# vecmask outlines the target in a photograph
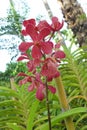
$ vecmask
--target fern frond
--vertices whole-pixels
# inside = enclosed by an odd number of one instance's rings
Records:
[[[79,94],[78,92],[77,95],[80,94],[81,94],[87,98],[86,93],[85,95],[85,91],[87,88],[87,79],[86,81],[87,77],[87,64],[86,60],[87,56],[83,50],[79,48],[72,52],[71,51],[70,49],[65,46],[63,46],[64,51],[66,55],[66,57],[63,61],[63,63],[62,63],[60,68],[61,74],[62,75],[64,84],[67,90],[67,93],[69,89],[67,88],[70,88],[72,94],[72,90],[73,92],[75,88],[76,89],[79,90]],[[75,94],[76,96],[76,93]]]

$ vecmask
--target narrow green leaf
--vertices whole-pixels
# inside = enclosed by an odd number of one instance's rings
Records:
[[[39,102],[37,99],[32,105],[30,109],[30,112],[29,117],[27,121],[27,130],[32,130],[33,126],[33,122],[35,117],[37,108],[38,108]]]
[[[13,129],[11,130],[21,130],[21,128],[15,123],[11,124],[13,123],[8,123],[7,125],[11,128]]]
[[[0,102],[0,107],[3,107],[6,106],[4,107],[9,106],[15,106],[21,108],[22,105],[19,101],[15,100],[5,100]]]
[[[1,87],[0,85],[0,96],[4,96],[8,97],[8,96],[12,97],[16,97],[19,98],[18,93],[15,91],[11,89],[5,87]]]
[[[81,130],[87,130],[87,125],[86,125],[82,127]]]
[[[87,118],[87,113],[85,114],[84,114],[77,120],[76,125],[81,121],[86,118]]]
[[[79,113],[87,112],[87,108],[81,107],[77,107],[79,108],[74,108],[65,112],[64,112],[60,114],[56,117],[51,120],[52,124],[53,127],[57,122],[58,124],[58,121],[63,120],[68,117]],[[44,124],[34,130],[48,130],[48,123],[44,123]]]

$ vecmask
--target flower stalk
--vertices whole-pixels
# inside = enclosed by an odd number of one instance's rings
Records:
[[[64,112],[70,109],[67,99],[65,90],[63,85],[61,76],[60,76],[56,78],[55,77],[56,88],[59,100],[61,107],[62,111]],[[68,117],[66,118],[65,119],[65,123],[67,130],[75,130],[75,129],[72,117]]]
[[[49,130],[52,130],[51,123],[50,110],[49,103],[48,94],[48,90],[47,79],[46,80],[46,102],[48,114],[48,118],[49,126]]]

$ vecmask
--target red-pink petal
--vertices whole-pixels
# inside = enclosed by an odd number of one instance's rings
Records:
[[[60,76],[60,72],[58,71],[57,71],[54,77],[55,78],[59,77]]]
[[[63,27],[64,21],[61,22],[63,23],[60,23],[57,17],[52,17],[52,25],[51,25],[54,30],[57,31],[58,31]]]
[[[25,52],[34,44],[32,42],[23,42],[19,45],[19,49],[21,52]]]
[[[49,87],[48,85],[48,89],[54,94],[56,93],[56,88],[50,85]]]
[[[19,72],[17,76],[29,76],[23,72],[20,72],[20,74]]]
[[[57,64],[49,59],[48,59],[44,65],[42,66],[41,73],[44,77],[45,75],[50,82],[53,78],[60,76],[59,75],[59,73],[57,69]]]
[[[26,30],[22,30],[21,32],[23,36],[27,36],[27,34]]]
[[[53,78],[56,78],[60,76],[60,72],[58,71],[57,71],[54,76],[48,76],[47,79],[48,82],[52,81]]]
[[[42,57],[42,54],[39,47],[38,46],[34,46],[32,49],[32,57],[36,59],[38,58],[38,59]]]
[[[28,90],[29,92],[34,90],[34,86],[31,84],[28,88]]]
[[[60,50],[59,49],[56,53],[55,51],[55,58],[60,58],[61,59],[66,57],[64,56],[66,56],[64,52]]]
[[[51,31],[51,26],[48,24],[46,20],[43,20],[42,22],[41,20],[37,26],[38,30],[40,31],[44,28],[49,28]]]
[[[49,35],[51,31],[49,30],[51,29],[44,27],[46,28],[44,28],[40,31],[38,40],[43,40],[45,37]]]
[[[25,20],[24,19],[23,24],[25,27],[29,24],[31,24],[35,25],[36,24],[35,19],[28,19],[30,20]]]
[[[33,71],[35,69],[34,62],[35,61],[31,60],[27,63],[27,66],[29,70],[29,71]]]
[[[28,24],[26,28],[26,32],[29,33],[27,34],[31,36],[29,37],[31,37],[33,41],[37,41],[38,39],[38,32],[37,32],[35,27],[31,24]]]
[[[35,66],[39,66],[41,62],[41,60],[37,58],[38,59],[34,59],[34,64]]]
[[[29,58],[23,55],[22,55],[16,60],[19,61],[27,59],[29,60]]]
[[[22,85],[28,83],[26,82],[30,82],[28,81],[29,77],[25,77],[25,78],[19,81],[19,85]]]
[[[56,50],[58,48],[60,48],[60,43],[57,43],[55,46]]]
[[[58,31],[63,27],[64,23],[63,19],[61,24],[60,22],[60,26],[58,27]]]
[[[45,96],[44,95],[43,90],[44,92],[44,88],[43,85],[39,85],[41,86],[38,86],[36,93],[36,98],[40,100],[41,102],[43,100]]]
[[[53,47],[53,43],[51,42],[42,42],[41,44],[41,48],[45,54],[50,54],[52,51]]]
[[[48,76],[48,67],[46,63],[42,66],[41,73],[43,76]]]
[[[52,16],[52,23],[54,24],[58,22],[58,18],[54,16],[53,18]]]

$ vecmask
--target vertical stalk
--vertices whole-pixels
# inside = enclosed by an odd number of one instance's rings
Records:
[[[60,104],[63,111],[63,112],[69,110],[70,109],[69,106],[66,95],[64,87],[62,81],[61,76],[57,77],[59,78],[55,78],[55,80],[57,92],[59,99]],[[72,118],[73,117],[68,117],[65,119],[65,123],[67,130],[75,130],[74,124]]]
[[[50,111],[49,103],[48,94],[48,90],[47,79],[46,80],[46,102],[48,114],[48,118],[49,126],[49,130],[52,130],[51,125],[51,124]]]
[[[11,89],[16,91],[16,88],[14,82],[14,78],[12,77],[11,76],[10,81]]]

